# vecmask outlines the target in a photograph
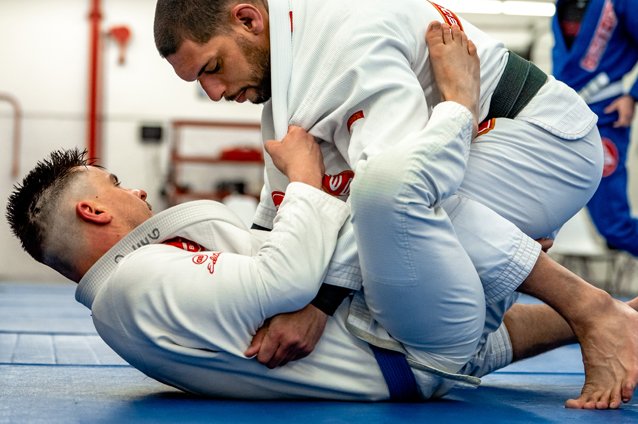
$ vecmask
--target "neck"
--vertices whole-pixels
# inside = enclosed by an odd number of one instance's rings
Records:
[[[84,246],[77,246],[75,257],[76,271],[76,279],[71,278],[77,282],[84,276],[93,265],[121,239],[125,235],[114,232],[104,231],[93,231],[86,235]]]

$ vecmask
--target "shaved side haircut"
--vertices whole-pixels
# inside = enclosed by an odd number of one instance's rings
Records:
[[[52,152],[48,158],[38,162],[34,169],[25,176],[21,184],[16,184],[9,198],[6,213],[6,217],[13,233],[20,241],[23,249],[39,262],[44,263],[44,244],[51,221],[57,213],[57,208],[62,194],[77,174],[76,167],[86,167],[93,164],[86,157],[87,151],[75,148],[68,150],[63,149]]]

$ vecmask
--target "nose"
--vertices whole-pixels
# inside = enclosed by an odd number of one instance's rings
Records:
[[[138,197],[145,201],[147,198],[147,194],[144,190],[140,189],[132,189],[133,194]]]
[[[211,100],[216,102],[222,99],[226,90],[226,86],[216,77],[212,75],[203,75],[198,79],[201,86]]]

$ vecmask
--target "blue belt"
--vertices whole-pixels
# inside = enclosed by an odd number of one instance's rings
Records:
[[[390,393],[390,400],[397,402],[412,402],[420,400],[420,396],[415,377],[410,367],[404,354],[369,344],[369,345],[382,372]]]

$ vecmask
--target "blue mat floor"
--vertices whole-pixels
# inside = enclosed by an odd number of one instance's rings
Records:
[[[204,399],[183,393],[150,379],[125,363],[100,340],[93,327],[88,310],[74,301],[74,284],[21,284],[0,282],[0,423],[187,423],[204,422],[227,423],[415,423],[419,422],[430,423],[638,423],[638,399],[616,411],[574,411],[563,408],[563,401],[578,394],[584,379],[579,349],[573,345],[510,366],[483,379],[483,385],[477,389],[455,390],[443,400],[419,404],[324,402],[255,402]]]

